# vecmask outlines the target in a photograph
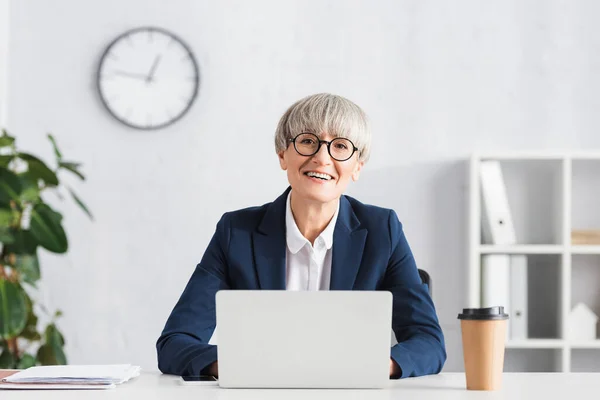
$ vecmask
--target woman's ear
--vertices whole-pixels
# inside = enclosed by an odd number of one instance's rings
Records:
[[[356,182],[359,178],[360,172],[364,164],[364,162],[362,161],[358,161],[353,171],[352,176],[352,180]]]
[[[282,170],[287,170],[287,163],[285,159],[285,151],[282,151],[278,153],[277,152],[280,164]]]

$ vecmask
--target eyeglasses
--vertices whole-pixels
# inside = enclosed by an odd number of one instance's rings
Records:
[[[329,155],[335,160],[340,161],[345,161],[349,159],[353,156],[354,152],[358,150],[350,140],[345,138],[336,138],[331,141],[320,140],[317,135],[310,133],[301,133],[289,141],[292,142],[297,153],[303,156],[312,156],[318,152],[322,144],[326,144]]]

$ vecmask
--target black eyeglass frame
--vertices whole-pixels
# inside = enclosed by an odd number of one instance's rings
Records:
[[[326,144],[328,153],[332,159],[341,162],[349,160],[353,156],[355,152],[359,150],[352,141],[346,138],[336,138],[330,141],[320,140],[318,136],[311,132],[302,132],[293,138],[288,141],[293,143],[295,151],[300,155],[310,157],[316,154],[320,151],[322,144]],[[300,153],[296,146],[296,141],[299,136],[303,135],[307,135],[307,134],[315,137],[318,144],[317,148],[313,153],[308,155]],[[343,159],[339,159],[333,156],[330,149],[332,143],[337,140],[344,140],[349,142],[352,146],[353,150],[349,157]]]

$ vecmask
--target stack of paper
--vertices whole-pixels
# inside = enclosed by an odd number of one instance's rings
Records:
[[[2,379],[0,383],[0,389],[104,389],[113,388],[117,385],[125,382],[139,375],[141,367],[128,364],[121,364],[119,365],[76,365],[54,366],[39,366],[30,368],[13,374]]]

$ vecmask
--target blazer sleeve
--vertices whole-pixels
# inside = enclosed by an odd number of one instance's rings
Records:
[[[156,344],[159,370],[164,373],[179,375],[200,375],[201,371],[217,360],[217,346],[207,344],[214,331],[216,324],[215,296],[217,291],[229,288],[227,273],[227,264],[226,253],[229,243],[229,225],[226,213],[218,223],[214,234],[200,262],[196,267],[183,292],[171,313],[162,332]]]
[[[391,357],[399,366],[402,374],[393,378],[412,377],[440,373],[447,358],[443,333],[441,329],[433,302],[428,292],[426,285],[421,281],[413,255],[403,232],[402,226],[395,212],[391,209],[389,217],[389,228],[391,240],[391,255],[383,281],[383,289],[391,291],[393,295],[393,304],[392,327],[398,342],[391,350]]]

